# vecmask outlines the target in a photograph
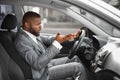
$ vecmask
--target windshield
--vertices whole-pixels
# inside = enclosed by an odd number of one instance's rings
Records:
[[[120,37],[120,30],[117,29],[112,25],[103,19],[85,10],[77,7],[75,6],[70,6],[69,8],[73,11],[75,12],[89,21],[95,25],[108,34],[115,37]]]

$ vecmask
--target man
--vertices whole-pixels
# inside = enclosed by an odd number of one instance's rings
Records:
[[[40,36],[41,24],[40,15],[34,12],[30,11],[24,14],[22,22],[22,26],[19,30],[16,37],[15,41],[15,45],[16,49],[20,52],[20,54],[31,66],[33,76],[34,80],[42,80],[57,79],[66,78],[72,76],[70,77],[76,76],[81,74],[81,80],[86,80],[86,73],[84,67],[80,63],[78,58],[76,57],[72,59],[68,62],[68,58],[67,57],[55,59],[52,60],[60,51],[62,47],[61,44],[62,42],[76,38],[80,35],[80,32],[79,32],[72,34],[64,35],[60,35],[60,33],[57,33],[56,37],[44,37]],[[48,47],[44,46],[47,45],[46,44],[50,46]]]

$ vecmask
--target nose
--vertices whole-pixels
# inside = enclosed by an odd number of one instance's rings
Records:
[[[40,26],[42,30],[44,27],[43,22]]]

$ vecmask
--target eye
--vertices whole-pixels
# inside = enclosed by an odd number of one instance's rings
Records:
[[[40,23],[35,23],[35,25],[40,25]]]

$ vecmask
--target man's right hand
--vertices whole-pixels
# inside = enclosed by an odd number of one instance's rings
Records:
[[[78,33],[80,36],[80,32],[77,33],[65,35],[61,35],[60,33],[57,33],[56,38],[56,42],[57,40],[60,44],[61,43],[65,41],[71,40],[77,37],[78,37]]]

